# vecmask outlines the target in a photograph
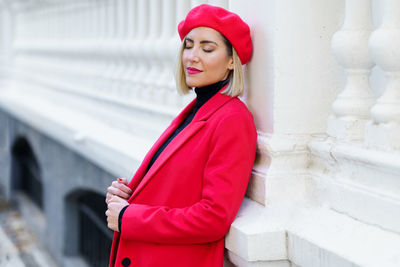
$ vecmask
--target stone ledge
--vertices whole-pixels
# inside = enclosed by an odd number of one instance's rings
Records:
[[[307,206],[302,204],[282,205],[272,205],[264,207],[246,198],[243,202],[240,210],[226,238],[226,247],[229,251],[229,259],[238,266],[288,266],[284,261],[289,261],[293,264],[300,266],[336,266],[355,266],[394,267],[400,265],[400,235],[359,221],[325,207],[313,206]]]
[[[247,261],[278,260],[283,260],[287,259],[286,244],[286,234],[284,228],[278,224],[281,216],[276,214],[277,210],[269,209],[247,198],[245,198],[242,203],[241,207],[226,237],[225,243],[225,247],[230,251]]]
[[[350,142],[336,142],[332,139],[328,139],[324,141],[312,141],[309,145],[312,155],[312,161],[310,167],[310,174],[312,178],[311,188],[320,203],[325,203],[333,209],[347,214],[368,224],[379,225],[383,228],[400,233],[400,217],[392,214],[397,214],[400,208],[400,180],[398,179],[400,175],[400,151],[384,150],[376,150],[365,147],[362,143]]]
[[[33,96],[25,97],[11,93],[9,89],[8,93],[0,92],[0,107],[14,117],[58,141],[72,150],[84,156],[114,175],[130,178],[131,174],[139,165],[142,159],[154,141],[147,139],[135,136],[96,120],[74,110],[68,109]]]

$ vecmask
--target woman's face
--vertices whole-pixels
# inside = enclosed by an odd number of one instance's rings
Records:
[[[233,61],[232,56],[229,56],[227,52],[227,48],[221,35],[218,31],[208,27],[199,27],[191,30],[186,36],[184,40],[184,47],[182,57],[182,62],[185,72],[186,82],[189,87],[200,87],[212,84],[225,79],[228,77],[229,71],[233,69]]]

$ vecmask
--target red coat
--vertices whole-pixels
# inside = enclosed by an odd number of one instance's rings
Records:
[[[130,266],[143,267],[223,267],[224,238],[241,204],[250,177],[255,156],[257,135],[252,116],[245,105],[236,97],[232,97],[217,93],[200,108],[190,124],[176,136],[159,156],[147,173],[146,168],[152,157],[160,146],[186,117],[194,105],[194,100],[184,109],[159,138],[145,157],[141,165],[128,185],[134,190],[129,200],[130,204],[123,214],[121,232],[115,232],[110,257],[110,267]]]

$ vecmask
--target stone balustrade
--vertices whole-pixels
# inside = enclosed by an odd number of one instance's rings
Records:
[[[376,225],[393,232],[400,233],[400,216],[391,216],[400,210],[400,182],[398,178],[400,174],[400,52],[400,2],[395,0],[376,1],[362,0],[346,0],[343,27],[332,36],[332,51],[340,65],[344,68],[347,78],[344,87],[332,104],[332,113],[328,120],[327,127],[328,138],[323,141],[312,141],[309,145],[313,159],[310,165],[310,170],[314,177],[314,188],[318,200],[332,209],[348,215],[368,224]],[[380,78],[384,82],[377,82]]]
[[[351,1],[346,1],[346,8],[345,19],[342,28],[332,37],[332,50],[336,58],[346,71],[347,75],[347,80],[344,89],[337,97],[332,106],[333,113],[328,120],[328,134],[337,138],[342,139],[358,140],[363,138],[364,128],[366,122],[370,117],[370,109],[374,101],[370,87],[368,78],[374,64],[369,54],[368,45],[368,40],[372,31],[371,0],[353,0]]]
[[[346,71],[347,79],[344,89],[338,95],[332,106],[332,114],[328,121],[328,134],[340,140],[346,140],[363,141],[367,147],[382,149],[400,149],[400,96],[399,92],[400,54],[398,47],[400,43],[400,3],[395,0],[378,2],[383,10],[383,16],[382,23],[375,30],[372,23],[372,2],[368,0],[347,0],[346,5],[345,21],[342,28],[332,37],[332,50],[338,61]],[[370,79],[371,69],[376,65],[383,70],[386,82],[381,96],[375,97],[371,90]]]
[[[86,1],[61,1],[41,2],[31,5],[20,2],[11,3],[16,12],[15,21],[16,28],[13,49],[17,71],[22,75],[33,79],[40,78],[41,82],[48,83],[52,89],[59,83],[63,84],[62,89],[65,93],[83,95],[90,98],[98,98],[116,104],[127,104],[140,109],[145,105],[150,106],[154,112],[166,112],[173,117],[193,96],[182,98],[176,94],[174,76],[179,40],[177,36],[176,26],[192,6],[197,5],[206,1],[172,0],[136,0],[113,1],[105,0],[100,1],[88,0]],[[227,5],[227,1],[219,3]]]

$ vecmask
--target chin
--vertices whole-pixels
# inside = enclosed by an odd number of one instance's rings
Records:
[[[186,84],[190,87],[199,87],[203,86],[201,82],[190,81],[190,80],[188,81],[187,79]]]
[[[187,79],[186,84],[190,87],[201,87],[209,85],[213,83],[215,82],[209,82],[193,81],[194,80],[190,81],[190,80],[188,81]]]

